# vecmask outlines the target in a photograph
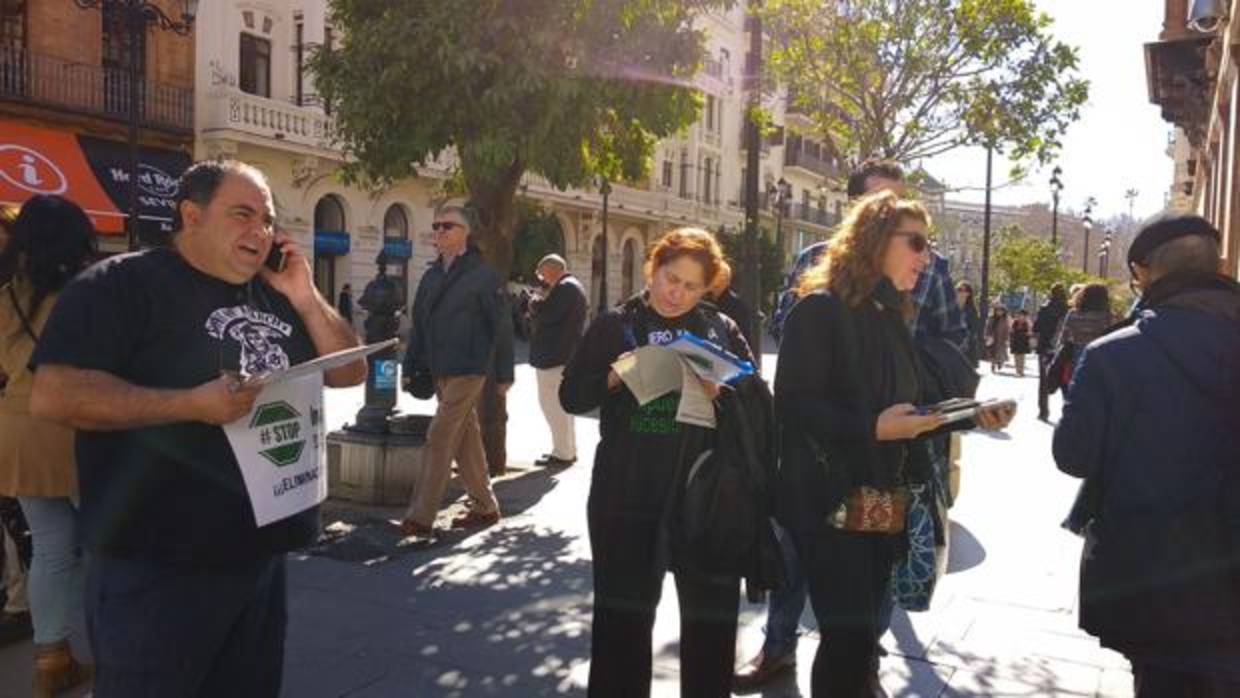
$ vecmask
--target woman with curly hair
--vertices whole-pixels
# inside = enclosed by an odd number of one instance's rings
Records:
[[[640,405],[611,366],[620,356],[645,345],[664,346],[688,331],[752,362],[749,347],[734,321],[702,301],[707,292],[723,289],[730,275],[719,244],[708,231],[682,227],[666,234],[651,247],[645,267],[647,289],[594,319],[565,369],[559,395],[565,411],[580,415],[599,408],[600,441],[597,447],[586,513],[593,559],[594,602],[588,695],[592,698],[639,698],[650,695],[652,674],[652,629],[666,571],[674,571],[681,616],[681,696],[696,698],[726,698],[730,691],[739,596],[739,575],[702,575],[686,566],[664,523],[665,512],[683,496],[684,482],[676,473],[686,471],[714,443],[714,431],[676,420],[681,395],[679,390]]]
[[[778,521],[790,532],[807,579],[809,594],[822,636],[812,669],[812,697],[858,698],[878,691],[878,615],[889,589],[892,564],[905,539],[903,511],[909,483],[927,482],[931,476],[929,453],[921,440],[944,425],[941,416],[919,414],[915,406],[921,398],[920,369],[908,322],[912,309],[909,293],[929,261],[928,214],[922,204],[885,192],[868,195],[855,205],[822,258],[801,279],[798,301],[786,321],[775,381],[775,416],[782,425],[782,456],[777,507]],[[979,423],[991,429],[1010,421],[1011,409],[995,409],[979,417]]]

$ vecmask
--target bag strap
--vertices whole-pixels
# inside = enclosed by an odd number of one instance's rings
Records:
[[[16,292],[12,284],[8,284],[8,288],[10,299],[25,332],[32,340],[37,345],[39,341],[39,337],[32,327],[30,322],[26,314],[21,308]]]

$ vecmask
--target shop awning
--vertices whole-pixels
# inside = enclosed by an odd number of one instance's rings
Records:
[[[410,240],[404,239],[385,239],[383,249],[384,254],[389,258],[396,259],[409,259],[412,255],[412,244]]]
[[[35,194],[57,194],[72,200],[84,209],[100,234],[121,234],[124,230],[127,210],[128,154],[127,144],[56,130],[29,126],[18,122],[0,120],[0,203],[19,205]],[[152,148],[139,148],[139,219],[144,233],[170,232],[178,179],[190,163],[190,158],[181,152]]]
[[[350,235],[346,232],[316,230],[314,236],[314,252],[316,256],[327,255],[343,256],[348,254],[350,250]]]

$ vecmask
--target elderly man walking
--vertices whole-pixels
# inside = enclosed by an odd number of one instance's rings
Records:
[[[413,320],[404,367],[407,387],[417,397],[437,396],[438,406],[427,433],[423,467],[400,530],[406,535],[431,536],[454,459],[471,504],[469,510],[451,523],[454,528],[475,528],[496,524],[501,514],[490,481],[479,423],[478,406],[489,369],[493,369],[499,390],[504,394],[513,382],[512,325],[498,275],[483,262],[480,251],[468,241],[477,217],[469,206],[445,205],[436,210],[432,227],[438,256],[421,278],[413,306]]]
[[[537,465],[559,467],[571,465],[577,459],[574,418],[562,408],[558,395],[564,367],[575,352],[583,332],[587,316],[588,300],[582,284],[568,271],[566,261],[560,255],[548,254],[539,263],[535,273],[545,286],[546,293],[530,302],[531,333],[530,364],[536,369],[540,406],[551,432],[553,446],[551,452],[536,461]]]
[[[1091,342],[1080,356],[1054,437],[1054,456],[1061,471],[1085,480],[1068,524],[1086,537],[1080,575],[1080,625],[1107,646],[1122,653],[1132,662],[1136,698],[1207,698],[1240,695],[1240,410],[1240,285],[1220,274],[1220,233],[1201,217],[1185,216],[1156,221],[1138,233],[1127,258],[1142,299],[1126,326]]]

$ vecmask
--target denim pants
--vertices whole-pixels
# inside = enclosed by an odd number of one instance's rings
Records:
[[[28,594],[34,630],[35,645],[52,645],[66,640],[70,634],[70,626],[81,617],[83,590],[83,561],[80,547],[78,513],[77,508],[69,498],[19,497],[19,502],[31,532],[33,549],[28,581]]]
[[[782,586],[771,593],[765,630],[766,634],[762,650],[764,657],[769,660],[795,653],[798,643],[799,622],[807,600],[807,587],[801,564],[790,534],[776,523],[774,530],[783,555],[785,567],[785,580]]]

